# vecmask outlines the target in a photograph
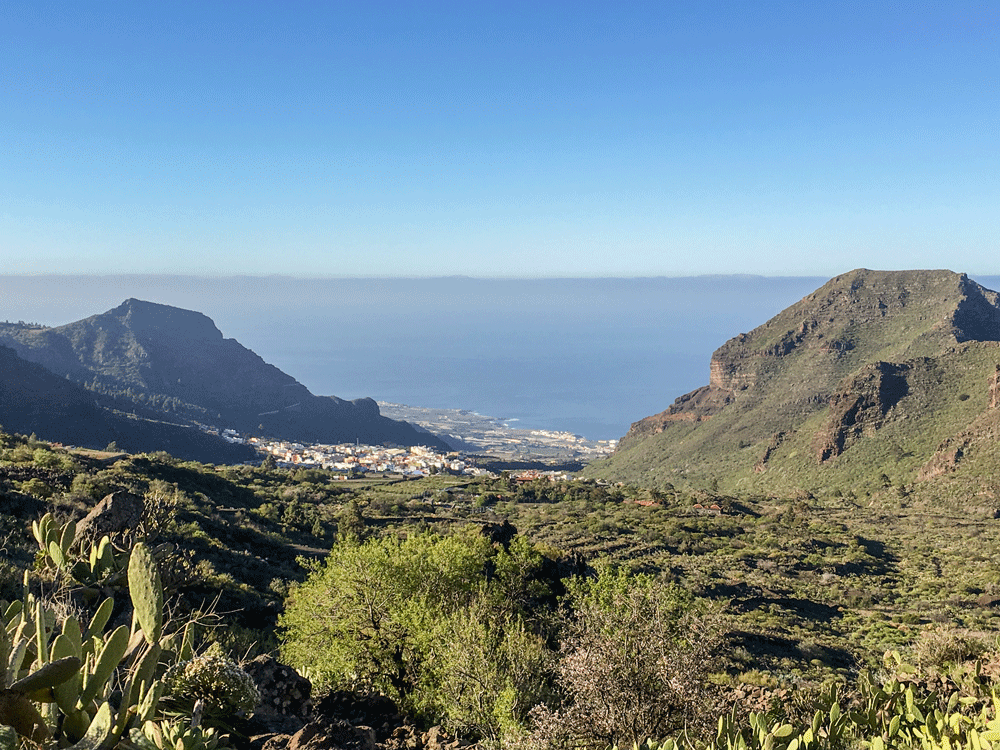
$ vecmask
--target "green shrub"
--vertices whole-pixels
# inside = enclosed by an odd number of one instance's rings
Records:
[[[50,498],[54,494],[54,490],[46,482],[36,477],[20,483],[20,488],[21,492],[41,498]]]
[[[577,579],[570,587],[570,614],[558,669],[558,682],[564,693],[564,706],[555,710],[540,705],[533,711],[535,744],[544,747],[627,747],[688,728],[702,731],[713,722],[710,676],[718,657],[723,632],[718,614],[701,606],[687,591],[648,576],[633,576],[606,566],[596,579]]]
[[[466,533],[444,536],[426,532],[403,539],[389,537],[358,542],[356,536],[337,542],[324,562],[315,564],[309,579],[291,590],[280,624],[283,635],[282,655],[295,668],[308,670],[317,687],[367,687],[391,696],[407,711],[451,730],[470,731],[492,739],[521,725],[529,708],[544,693],[546,680],[544,639],[536,635],[538,603],[549,591],[537,578],[543,559],[522,539],[515,539],[507,550],[492,543],[473,528]]]
[[[913,656],[918,665],[924,669],[975,660],[987,651],[987,644],[981,639],[948,627],[937,627],[931,630],[922,631],[913,648]]]

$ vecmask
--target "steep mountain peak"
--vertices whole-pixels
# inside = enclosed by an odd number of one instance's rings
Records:
[[[851,350],[859,334],[865,331],[867,339],[877,339],[880,346],[903,350],[909,348],[926,350],[919,353],[935,353],[945,346],[968,340],[997,340],[1000,335],[1000,310],[997,306],[997,295],[972,281],[965,274],[936,270],[908,271],[877,271],[858,269],[832,279],[823,286],[752,331],[728,342],[720,351],[728,347],[746,348],[776,356],[787,355],[802,346],[813,345],[828,349]]]
[[[961,288],[964,295],[958,304],[952,319],[953,332],[958,342],[973,341],[1000,341],[1000,293],[987,289],[972,281],[963,274]]]
[[[105,316],[115,318],[134,332],[146,334],[167,335],[173,338],[201,340],[222,340],[223,335],[210,318],[202,313],[152,302],[129,298],[120,305],[97,318]]]
[[[834,354],[851,365],[858,356],[869,361],[868,353],[876,353],[881,359],[933,355],[964,341],[1000,341],[1000,308],[997,294],[970,280],[966,275],[947,271],[875,271],[859,269],[837,277],[749,333],[733,338],[716,352],[716,358],[725,358],[726,353],[740,351],[780,357],[812,349]],[[857,349],[856,356],[845,356]]]
[[[804,399],[814,404],[825,403],[837,381],[865,364],[877,361],[899,361],[912,357],[935,356],[965,341],[1000,341],[1000,311],[996,293],[985,289],[963,274],[938,270],[900,271],[877,271],[858,269],[836,277],[752,331],[729,340],[713,354],[710,367],[710,388],[734,396],[772,386],[774,378],[797,371],[786,397]]]

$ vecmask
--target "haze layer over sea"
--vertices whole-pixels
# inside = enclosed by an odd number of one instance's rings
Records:
[[[0,277],[0,319],[60,325],[111,309],[130,297],[196,310],[209,315],[227,338],[235,338],[318,394],[352,398],[363,397],[415,406],[463,409],[509,420],[510,426],[568,431],[596,440],[622,437],[632,422],[665,409],[676,397],[708,383],[710,354],[729,338],[752,329],[823,284],[826,278],[727,276],[678,278],[497,280],[458,277],[427,279],[299,279],[282,277],[82,276]],[[996,277],[983,277],[979,282],[996,289]]]

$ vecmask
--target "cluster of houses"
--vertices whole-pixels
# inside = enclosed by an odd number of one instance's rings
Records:
[[[477,476],[495,476],[494,472],[469,464],[458,451],[443,453],[424,446],[403,448],[345,443],[332,445],[324,444],[305,444],[296,442],[244,436],[235,430],[199,425],[202,430],[221,437],[230,443],[249,444],[261,453],[272,456],[279,467],[317,468],[340,473],[340,479],[347,479],[369,473],[394,474],[411,477],[417,477],[443,473]],[[572,475],[564,471],[543,471],[532,469],[510,472],[510,478],[519,484],[544,479],[555,482],[568,480]],[[566,437],[564,433],[533,431],[533,433],[545,433],[547,437]]]
[[[325,445],[321,444],[304,444],[250,437],[247,441],[259,450],[274,457],[279,466],[310,468],[320,468],[342,473],[344,478],[370,472],[397,474],[416,477],[439,473],[478,475],[490,474],[484,470],[467,464],[457,452],[440,453],[426,447],[395,448],[354,444]]]

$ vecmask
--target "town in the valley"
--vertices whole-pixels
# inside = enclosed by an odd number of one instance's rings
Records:
[[[423,446],[403,447],[392,447],[351,444],[326,445],[322,444],[306,444],[252,437],[247,441],[263,453],[273,456],[279,466],[326,469],[337,473],[342,472],[342,478],[346,479],[369,473],[396,474],[415,477],[441,473],[477,475],[488,474],[486,470],[467,464],[458,453],[452,452],[444,454]]]
[[[277,467],[323,469],[333,472],[335,478],[346,480],[372,474],[392,475],[413,478],[443,473],[472,476],[496,476],[496,472],[476,464],[484,462],[495,468],[489,457],[467,455],[457,451],[441,452],[425,446],[394,447],[353,443],[329,444],[312,444],[258,437],[246,437],[231,429],[217,430],[207,426],[207,431],[220,435],[229,442],[249,444],[262,454],[262,458],[272,457]],[[513,471],[514,476],[526,478],[548,477],[554,479],[570,479],[570,473],[563,467],[548,469],[536,467]]]
[[[278,466],[326,469],[343,479],[374,473],[416,477],[444,473],[478,476],[494,474],[498,465],[505,461],[521,465],[515,473],[526,477],[549,476],[555,478],[566,478],[573,465],[581,466],[588,461],[609,455],[617,443],[613,440],[594,441],[566,432],[515,428],[498,419],[463,410],[417,408],[380,402],[382,413],[389,412],[392,418],[405,419],[447,437],[448,443],[462,445],[462,450],[443,452],[425,446],[399,447],[345,443],[333,445],[304,443],[243,435],[234,430],[201,425],[202,429],[232,442],[249,444],[258,450],[264,459],[270,455]],[[522,466],[526,463],[536,463],[531,469]]]

